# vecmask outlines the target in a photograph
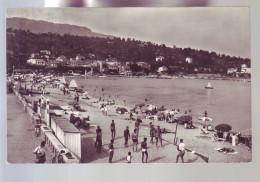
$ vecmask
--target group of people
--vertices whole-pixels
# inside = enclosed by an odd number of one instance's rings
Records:
[[[124,147],[128,147],[130,137],[132,140],[133,144],[132,148],[134,153],[138,151],[138,139],[139,133],[140,121],[136,121],[134,130],[132,134],[130,134],[129,126],[126,126],[126,127],[123,133],[124,139]],[[153,139],[155,138],[156,142],[156,146],[158,147],[158,143],[159,141],[162,147],[162,136],[163,130],[158,126],[155,128],[150,122],[150,139],[151,137],[150,143],[154,143]],[[116,126],[114,121],[113,119],[110,125],[111,134],[111,138],[110,143],[108,147],[109,153],[109,163],[112,163],[112,161],[114,154],[114,144],[116,133]],[[102,141],[102,130],[99,125],[96,130],[96,140],[95,145],[96,151],[97,153],[101,153]],[[148,156],[147,137],[144,137],[143,141],[141,142],[142,162],[146,164],[148,160]],[[180,151],[177,157],[176,162],[178,162],[179,156],[182,160],[182,162],[184,162],[183,158],[185,151],[185,144],[184,144],[182,139],[180,140],[181,142],[179,146],[178,145],[178,150]],[[129,151],[126,158],[127,163],[131,163],[132,155],[130,151]]]

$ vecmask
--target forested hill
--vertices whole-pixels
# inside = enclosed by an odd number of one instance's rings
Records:
[[[108,38],[101,38],[91,37],[75,36],[66,34],[64,35],[49,33],[36,34],[29,31],[19,30],[14,30],[8,27],[7,32],[7,47],[8,53],[12,52],[12,56],[8,56],[7,65],[8,67],[12,66],[12,62],[15,61],[15,64],[25,65],[25,58],[29,58],[32,53],[37,53],[41,50],[50,50],[52,55],[51,56],[53,59],[61,55],[65,55],[68,59],[73,58],[79,54],[85,56],[86,59],[90,59],[89,54],[90,52],[96,56],[91,59],[100,60],[104,60],[110,57],[122,62],[146,62],[152,65],[152,71],[154,71],[160,66],[166,66],[172,69],[177,69],[172,72],[181,71],[189,73],[193,72],[195,68],[199,70],[210,70],[211,73],[226,73],[228,68],[241,67],[241,64],[245,64],[250,67],[250,59],[246,59],[217,54],[214,52],[210,52],[203,50],[196,50],[189,48],[168,47],[164,45],[159,45],[148,42],[143,42],[138,40],[132,39],[116,38],[112,39]],[[156,62],[155,60],[157,56],[163,56],[164,60],[161,62]],[[189,64],[185,61],[187,57],[192,58],[192,63]],[[21,59],[21,55],[23,55],[23,59]]]
[[[26,30],[24,31],[30,30],[30,32],[35,33],[56,33],[62,35],[66,34],[82,36],[93,37],[108,38],[106,37],[113,38],[113,36],[92,32],[90,28],[73,25],[65,24],[60,24],[39,20],[34,20],[23,18],[7,18],[6,21],[6,27],[8,28]]]

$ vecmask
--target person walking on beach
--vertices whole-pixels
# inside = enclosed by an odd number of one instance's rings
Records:
[[[158,142],[160,139],[161,147],[162,145],[162,132],[160,128],[160,127],[159,125],[155,131],[156,147],[158,146]]]
[[[104,115],[107,115],[108,109],[106,104],[104,107]]]
[[[112,139],[109,145],[109,163],[112,163],[112,159],[114,154],[114,145],[113,147],[114,140]]]
[[[132,134],[133,148],[133,153],[134,151],[134,147],[136,152],[137,150],[138,140],[138,136],[136,132],[137,132],[135,128],[134,131]]]
[[[95,145],[95,149],[97,147],[98,133],[101,133],[102,136],[102,130],[99,125],[98,127],[97,125],[96,134],[96,138]]]
[[[150,124],[150,136],[151,138],[150,143],[154,144],[153,143],[153,140],[155,132],[155,129],[153,125],[152,124],[151,122]]]
[[[42,141],[40,145],[41,146],[36,147],[34,151],[33,152],[36,156],[35,163],[45,163],[46,161],[46,156],[44,147],[45,147],[46,142],[44,141]]]
[[[97,150],[96,151],[97,153],[101,153],[102,141],[102,134],[100,130],[97,134]]]
[[[135,127],[137,135],[139,135],[139,131],[140,123],[138,119],[137,119],[135,123]]]
[[[124,131],[124,135],[125,141],[124,146],[127,146],[128,144],[128,140],[130,136],[129,127],[130,126],[126,126],[126,129]]]
[[[178,163],[179,156],[181,158],[182,162],[183,163],[184,163],[184,159],[183,159],[185,152],[185,144],[183,143],[183,139],[180,139],[180,143],[177,147],[177,149],[179,152],[176,159],[176,163]]]
[[[141,144],[142,154],[142,163],[144,163],[144,155],[146,155],[146,159],[145,163],[147,163],[148,158],[147,145],[147,138],[144,138],[144,140]]]
[[[114,120],[112,120],[112,122],[110,126],[111,131],[112,139],[115,139],[116,131]]]

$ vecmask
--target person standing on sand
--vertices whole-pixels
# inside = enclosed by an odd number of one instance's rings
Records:
[[[153,143],[153,141],[155,130],[154,125],[153,127],[152,123],[150,123],[150,136],[151,138],[150,143],[154,144]]]
[[[157,129],[156,128],[154,134],[155,132],[156,146],[157,147],[159,139],[162,147],[162,132],[160,128],[160,126],[158,126]]]
[[[109,158],[109,163],[112,163],[112,159],[114,154],[114,145],[113,147],[114,140],[112,139],[110,144],[109,145],[109,155],[110,153]]]
[[[100,130],[97,134],[97,150],[96,151],[97,153],[101,153],[102,141],[102,134]]]
[[[99,125],[98,127],[97,125],[96,134],[97,134],[96,137],[95,147],[97,147],[98,132],[99,133],[103,134],[102,133],[102,130]]]
[[[138,138],[138,136],[136,132],[136,129],[134,129],[134,132],[132,134],[133,148],[133,152],[134,152],[134,148],[135,148],[137,152]]]
[[[126,129],[124,131],[124,135],[125,141],[124,146],[127,146],[128,144],[128,140],[130,136],[129,127],[130,126],[126,126]]]
[[[105,105],[104,108],[104,115],[107,115],[108,111],[107,105]]]
[[[139,131],[140,123],[138,119],[137,119],[135,123],[135,127],[137,135],[139,135]]]
[[[147,138],[144,138],[144,140],[141,144],[142,154],[142,163],[144,163],[144,155],[146,155],[146,162],[145,162],[146,164],[148,159],[147,144]]]
[[[110,126],[111,131],[112,139],[115,139],[116,131],[114,120],[112,120],[112,122]]]
[[[183,159],[185,152],[185,144],[183,143],[183,139],[180,139],[180,143],[177,147],[177,149],[179,152],[176,159],[176,163],[178,163],[178,160],[180,156],[183,164],[184,163],[184,159]]]

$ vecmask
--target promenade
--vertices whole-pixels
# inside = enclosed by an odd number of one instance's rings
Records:
[[[34,126],[30,120],[28,115],[24,112],[22,103],[18,100],[16,96],[11,94],[7,94],[7,98],[8,102],[7,107],[7,163],[34,163],[35,156],[32,151],[39,145],[42,140],[41,136],[36,138],[34,135]],[[45,146],[46,152],[46,163],[50,163],[51,155],[50,150]]]

